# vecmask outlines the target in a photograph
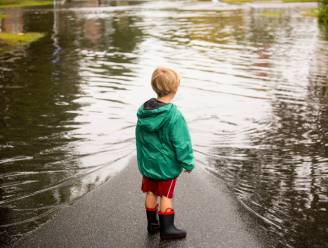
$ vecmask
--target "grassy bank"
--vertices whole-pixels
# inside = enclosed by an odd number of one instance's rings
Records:
[[[0,3],[0,8],[10,8],[21,7],[38,6],[43,6],[50,5],[54,2],[51,0],[1,0]]]
[[[31,43],[40,39],[45,36],[44,35],[43,33],[30,32],[32,33],[18,33],[20,34],[12,33],[8,33],[0,32],[0,44],[3,43],[9,45],[14,45],[12,46],[19,45],[25,45]]]

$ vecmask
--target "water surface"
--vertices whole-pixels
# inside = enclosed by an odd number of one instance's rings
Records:
[[[275,247],[326,247],[328,243],[328,136],[328,43],[315,18],[304,17],[302,8],[269,10],[245,8],[220,11],[195,7],[192,2],[126,1],[102,2],[98,8],[98,1],[64,5],[55,11],[49,8],[5,10],[7,17],[1,20],[1,32],[44,32],[47,36],[29,46],[12,47],[0,44],[0,219],[1,242],[6,247],[22,235],[35,229],[47,220],[59,209],[66,206],[115,175],[135,152],[134,128],[137,107],[153,95],[149,80],[152,70],[158,65],[166,65],[175,68],[182,76],[181,86],[174,101],[185,115],[189,125],[198,166],[204,167],[224,179],[238,199],[260,219],[264,229],[275,237]]]

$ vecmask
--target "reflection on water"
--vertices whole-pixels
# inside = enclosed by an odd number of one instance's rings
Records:
[[[139,28],[134,27],[134,17],[120,16],[107,20],[73,14],[55,14],[51,13],[37,14],[26,12],[23,19],[27,25],[25,31],[39,31],[48,33],[46,38],[28,47],[8,48],[9,52],[0,53],[1,83],[1,162],[0,166],[1,194],[0,201],[2,241],[7,242],[36,227],[59,207],[71,202],[105,181],[126,162],[121,160],[135,150],[130,130],[134,122],[127,120],[123,121],[120,117],[130,107],[123,97],[117,97],[118,92],[128,90],[130,86],[128,75],[132,75],[132,70],[119,65],[125,63],[134,64],[135,57],[131,54],[140,40],[142,34]],[[56,17],[57,23],[53,23]]]
[[[328,196],[328,148],[327,141],[328,127],[326,123],[328,116],[328,44],[315,19],[302,17],[301,10],[279,10],[281,14],[267,17],[259,10],[248,9],[232,11],[182,10],[180,2],[171,2],[170,8],[151,8],[152,4],[161,7],[161,2],[131,1],[92,1],[74,3],[69,1],[62,7],[78,7],[113,6],[98,10],[70,11],[28,11],[16,10],[1,21],[1,30],[8,32],[44,32],[47,36],[29,46],[0,46],[0,223],[1,241],[6,246],[25,233],[35,229],[55,212],[106,181],[121,169],[134,151],[134,137],[135,113],[138,106],[153,94],[149,85],[149,75],[156,65],[163,64],[176,68],[182,75],[182,84],[175,101],[185,114],[191,130],[198,164],[221,176],[244,204],[263,220],[263,226],[277,238],[276,247],[324,247],[328,245],[328,219],[327,214]],[[130,5],[129,9],[115,9],[117,5]],[[12,18],[18,21],[13,27]]]

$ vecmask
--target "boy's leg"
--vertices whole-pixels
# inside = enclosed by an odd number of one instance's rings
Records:
[[[160,199],[160,210],[163,214],[166,210],[166,209],[171,208],[173,208],[172,198],[167,198],[169,197],[162,196]]]
[[[176,182],[176,177],[175,179],[163,181],[160,185],[160,193],[159,195],[161,196],[160,203],[160,211],[159,215],[160,225],[160,236],[162,240],[170,239],[174,239],[185,238],[186,236],[186,231],[177,228],[174,224],[175,210],[174,212],[173,205],[173,201],[172,199],[174,194],[174,190]]]
[[[147,219],[148,223],[147,227],[148,233],[153,234],[160,230],[157,214],[158,210],[158,206],[157,201],[158,196],[151,192],[151,191],[147,191],[146,194],[145,204]]]
[[[160,183],[159,188],[159,195],[161,196],[160,203],[160,210],[163,214],[168,208],[173,208],[173,200],[172,202],[175,187],[177,178],[175,178],[170,180],[165,180]]]
[[[159,223],[157,215],[158,209],[157,198],[158,200],[158,183],[155,181],[149,178],[145,177],[143,177],[142,184],[141,188],[142,192],[146,193],[145,202],[145,207],[147,219],[147,223],[148,221],[147,227],[148,233],[153,234],[160,230],[159,229]]]
[[[149,191],[149,192],[146,193],[145,204],[146,209],[154,209],[157,205],[157,200],[158,196]]]

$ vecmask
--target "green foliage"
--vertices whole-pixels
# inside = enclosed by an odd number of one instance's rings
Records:
[[[328,29],[328,0],[321,0],[320,4],[319,19],[320,23],[324,24]]]
[[[51,5],[54,2],[51,0],[1,0],[0,3],[0,8],[9,8],[20,7],[37,6]]]
[[[28,44],[32,42],[36,41],[42,38],[46,34],[42,33],[38,33],[34,32],[28,33],[17,33],[19,34],[13,33],[9,33],[1,32],[0,35],[0,43],[4,43],[5,44],[14,46],[17,45],[23,45]]]

